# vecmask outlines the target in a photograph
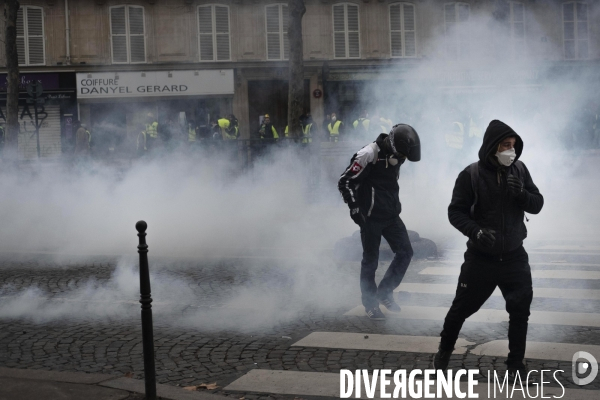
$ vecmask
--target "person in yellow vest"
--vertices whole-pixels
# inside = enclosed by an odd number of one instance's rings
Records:
[[[259,132],[260,138],[263,139],[267,138],[268,139],[277,139],[280,137],[279,136],[276,129],[271,122],[269,114],[265,114],[263,122],[260,127]]]
[[[79,127],[76,132],[75,139],[75,154],[79,156],[86,156],[90,154],[90,150],[91,134],[87,128],[85,124],[81,123]]]
[[[311,132],[313,124],[312,116],[309,113],[302,122],[303,126],[303,138],[302,143],[312,143],[312,134]]]
[[[331,116],[331,121],[327,126],[329,133],[329,137],[330,141],[334,142],[338,142],[341,133],[344,125],[342,121],[337,119],[337,117],[336,113],[332,113]]]
[[[368,114],[366,110],[362,110],[360,114],[359,118],[353,122],[353,125],[357,138],[361,138],[365,136],[370,134],[370,119],[368,118]]]
[[[188,120],[188,144],[191,145],[197,140],[197,128],[194,120],[190,120],[189,122]]]
[[[232,125],[230,119],[225,117],[221,117],[223,118],[218,119],[217,123],[219,127],[221,135],[223,140],[230,140],[237,139],[235,135],[232,131]]]
[[[380,133],[389,133],[393,126],[393,122],[390,120],[383,117],[379,114],[378,110],[376,110],[370,121],[371,121],[370,125],[372,125],[373,133],[377,135]]]
[[[302,143],[310,143],[312,142],[311,133],[312,124],[313,124],[312,120],[310,116],[309,116],[301,122],[302,130],[303,134],[302,139]],[[284,131],[285,138],[289,137],[289,127],[287,124]]]
[[[234,136],[236,140],[238,137],[239,139],[239,123],[237,118],[233,114],[229,114],[228,118],[230,122],[230,135]]]
[[[144,139],[145,144],[144,149],[150,151],[154,149],[157,145],[158,137],[158,123],[156,119],[152,113],[148,113],[147,115],[145,127],[145,141]]]

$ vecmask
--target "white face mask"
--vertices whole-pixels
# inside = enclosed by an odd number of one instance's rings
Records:
[[[390,165],[394,166],[398,164],[398,158],[397,160],[394,156],[390,156],[388,160]]]
[[[336,121],[337,117],[336,119],[336,116],[332,116],[331,120],[332,118],[332,121]]]
[[[512,148],[512,149],[501,152],[496,152],[495,156],[496,156],[500,164],[506,166],[510,166],[516,157],[516,152],[514,148]]]

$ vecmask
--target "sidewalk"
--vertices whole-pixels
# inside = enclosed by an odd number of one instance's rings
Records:
[[[34,400],[45,399],[68,400],[144,400],[144,381],[123,377],[116,377],[111,375],[70,372],[61,372],[40,370],[18,369],[0,367],[0,400]],[[157,383],[157,394],[161,399],[178,400],[224,400],[229,398],[204,392],[193,392],[184,390],[181,388]]]

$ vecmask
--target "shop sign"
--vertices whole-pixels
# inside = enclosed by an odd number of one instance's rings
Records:
[[[78,98],[85,99],[131,97],[149,97],[215,95],[233,95],[234,89],[233,69],[226,70],[204,70],[166,71],[81,73],[77,73],[77,84]]]
[[[41,83],[45,90],[55,90],[60,88],[59,83],[59,75],[56,73],[28,73],[24,74],[20,74],[19,79],[19,91],[26,91],[27,85],[34,82]],[[8,84],[7,81],[7,74],[0,74],[0,92],[6,92]]]

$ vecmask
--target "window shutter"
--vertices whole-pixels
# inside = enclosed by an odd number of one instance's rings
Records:
[[[334,38],[334,58],[345,58],[346,56],[345,14],[344,5],[337,5],[333,7]]]
[[[44,65],[45,61],[44,52],[43,18],[43,12],[42,8],[26,7],[27,19],[27,33],[28,65]]]
[[[230,35],[229,31],[230,27],[229,18],[229,8],[224,6],[215,6],[215,16],[216,38],[216,46],[217,52],[216,56],[217,60],[230,60]]]
[[[125,6],[120,7],[115,7],[111,8],[111,19],[110,17],[111,28],[113,61],[115,63],[124,63],[128,62],[128,57],[126,29],[126,20],[125,15],[126,13]]]
[[[576,58],[575,43],[575,17],[574,13],[575,5],[574,3],[563,4],[563,21],[564,37],[565,59],[572,59]]]
[[[581,3],[576,3],[577,27],[577,35],[578,43],[577,41],[578,55],[578,59],[588,59],[588,11],[587,4]]]
[[[283,59],[289,59],[289,40],[288,36],[289,18],[289,10],[287,5],[281,5],[282,14],[281,12],[282,18],[282,23],[283,45]]]
[[[347,24],[348,28],[348,58],[356,58],[360,56],[359,31],[359,15],[358,6],[347,4],[347,16],[348,20]]]
[[[128,6],[129,18],[130,49],[131,55],[130,63],[142,63],[146,62],[145,47],[144,13],[144,9],[141,7]]]
[[[214,61],[214,56],[213,41],[212,6],[203,6],[198,8],[199,37],[199,43],[200,61]]]
[[[412,57],[416,56],[416,37],[415,10],[413,5],[409,4],[403,4],[403,12],[404,16],[403,20],[404,24],[404,34],[405,52],[404,57]]]
[[[26,65],[26,60],[25,37],[24,23],[23,12],[23,8],[19,8],[17,16],[17,26],[16,24],[17,32],[17,41],[18,65]]]
[[[281,59],[280,22],[279,14],[280,10],[279,5],[275,5],[271,6],[266,6],[266,17],[267,39],[267,59]]]
[[[394,4],[390,6],[390,25],[391,53],[392,57],[400,57],[403,55],[402,50],[401,19],[401,4]]]

